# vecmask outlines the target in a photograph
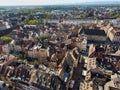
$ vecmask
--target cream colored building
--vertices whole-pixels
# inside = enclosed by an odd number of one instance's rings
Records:
[[[84,81],[80,83],[80,86],[79,90],[93,90],[93,86],[92,88],[93,82],[91,81]]]
[[[85,51],[86,51],[87,45],[87,38],[84,34],[80,36],[77,37],[79,38],[76,38],[77,45],[76,43],[76,45],[80,50]]]
[[[112,24],[108,23],[108,25],[105,25],[103,20],[102,22],[101,22],[99,22],[97,26],[101,28],[103,30],[104,30],[107,35],[108,38],[109,36],[109,39],[113,42],[120,42],[120,28],[118,27],[114,27],[110,25]]]
[[[120,31],[115,30],[117,29],[113,29],[108,31],[108,35],[109,39],[113,42],[120,42]]]
[[[3,53],[9,54],[10,53],[10,49],[9,44],[5,44],[7,45],[3,45],[2,48]]]
[[[29,51],[28,49],[28,56],[32,58],[38,58],[38,54],[39,50],[41,47],[37,46],[33,46]]]
[[[82,74],[85,78],[85,82],[86,81],[91,79],[91,72],[87,70],[83,70]]]
[[[73,59],[73,67],[77,67],[78,65],[79,57],[79,53],[77,49],[78,48],[74,48],[70,53]],[[75,54],[76,54],[76,55],[75,56]]]
[[[115,75],[111,75],[111,81],[107,82],[104,86],[104,90],[110,90],[110,87],[117,88],[114,90],[119,90],[120,88],[120,76],[119,78],[117,74],[113,74]]]
[[[10,27],[9,23],[7,22],[3,22],[5,21],[0,20],[0,30],[3,30],[11,28]]]
[[[94,57],[95,58],[90,58],[86,56],[83,57],[84,63],[85,61],[84,68],[86,68],[88,70],[96,68],[96,58]]]

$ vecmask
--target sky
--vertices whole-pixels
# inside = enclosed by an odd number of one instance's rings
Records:
[[[19,5],[53,5],[66,4],[70,4],[75,3],[73,4],[77,3],[81,3],[90,2],[103,1],[109,1],[107,2],[114,1],[120,1],[120,0],[0,0],[0,6],[11,6],[16,5],[14,6]]]

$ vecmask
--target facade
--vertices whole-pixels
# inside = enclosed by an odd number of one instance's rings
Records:
[[[113,42],[120,42],[120,31],[113,28],[108,30],[108,35],[109,39]]]
[[[120,79],[117,74],[113,74],[115,75],[111,75],[111,81],[107,82],[104,86],[104,90],[112,90],[111,88],[115,88],[113,90],[120,90],[120,81],[119,83]]]
[[[80,83],[80,87],[79,90],[93,90],[92,84],[94,83],[91,81],[84,81]]]
[[[14,48],[14,50],[18,51],[22,51],[22,50],[21,46],[17,45],[15,45]]]
[[[10,49],[9,44],[6,44],[2,46],[2,51],[7,54],[11,53],[10,52]]]
[[[5,30],[10,28],[10,26],[8,22],[0,21],[0,30]]]
[[[3,24],[0,25],[0,30],[5,30],[6,28],[7,27]]]
[[[73,56],[71,52],[67,52],[65,56],[62,61],[58,67],[59,67],[58,72],[59,77],[65,82],[67,83],[69,81],[73,74],[73,67],[77,67],[74,65],[76,65],[76,61],[75,63],[74,58],[76,60]]]
[[[108,38],[109,36],[109,39],[113,42],[120,42],[120,31],[119,27],[115,26],[117,27],[113,27],[116,25],[112,25],[109,23],[106,25],[104,21],[102,21],[98,23],[98,26],[103,30],[104,30],[107,35]]]
[[[38,58],[40,63],[44,62],[45,60],[46,62],[47,56],[47,50],[45,49],[40,49],[38,53]]]
[[[42,48],[38,46],[34,46],[28,50],[28,56],[32,58],[38,58],[39,49]]]
[[[79,53],[77,49],[78,48],[74,48],[71,53],[71,55],[73,59],[73,67],[75,67],[75,69],[78,65],[79,57]]]
[[[38,56],[37,57],[38,53],[38,50],[36,49],[32,49],[34,50],[28,50],[28,56],[32,58],[37,58]]]
[[[105,30],[92,29],[83,29],[83,31],[82,29],[80,33],[83,34],[85,34],[87,38],[87,41],[96,42],[100,42],[98,41],[105,42],[106,40],[106,36],[107,36],[104,31]],[[98,39],[98,37],[99,37],[99,38]]]
[[[87,20],[82,19],[84,20],[79,19],[81,20],[75,19],[77,20],[72,19],[74,20],[70,19],[72,20],[64,20],[60,23],[64,24],[74,24],[78,25],[79,24],[86,23],[91,24],[89,23],[95,24],[96,22],[96,20],[89,20],[85,19]],[[59,23],[61,22],[59,20],[53,19],[51,20],[46,20],[43,22],[48,23]]]
[[[76,37],[77,45],[77,47],[82,51],[86,51],[87,47],[87,39],[86,35],[82,34],[80,37],[79,35],[77,39]]]
[[[96,58],[95,57],[91,58],[90,58],[86,56],[82,56],[85,64],[84,63],[84,68],[86,68],[88,70],[96,68]]]

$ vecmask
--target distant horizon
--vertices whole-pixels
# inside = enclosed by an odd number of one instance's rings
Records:
[[[51,5],[49,6],[54,5],[55,7],[55,5],[59,6],[60,5],[83,5],[81,4],[86,5],[92,5],[90,4],[97,5],[101,4],[100,5],[102,4],[105,5],[109,4],[108,5],[113,3],[114,4],[120,4],[120,0],[98,0],[100,1],[96,0],[90,0],[92,1],[86,0],[83,1],[79,0],[45,0],[41,1],[37,0],[3,0],[5,1],[1,0],[0,0],[1,4],[0,2],[0,6],[47,6]]]

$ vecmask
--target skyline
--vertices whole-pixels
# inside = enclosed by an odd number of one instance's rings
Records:
[[[119,2],[120,0],[98,0],[100,1],[96,0],[89,0],[91,1],[87,0],[82,1],[80,0],[40,0],[42,1],[36,0],[11,0],[13,1],[9,0],[0,0],[0,6],[11,6],[24,5],[63,5],[76,4],[88,3],[95,2],[109,2],[107,3],[112,2]]]

